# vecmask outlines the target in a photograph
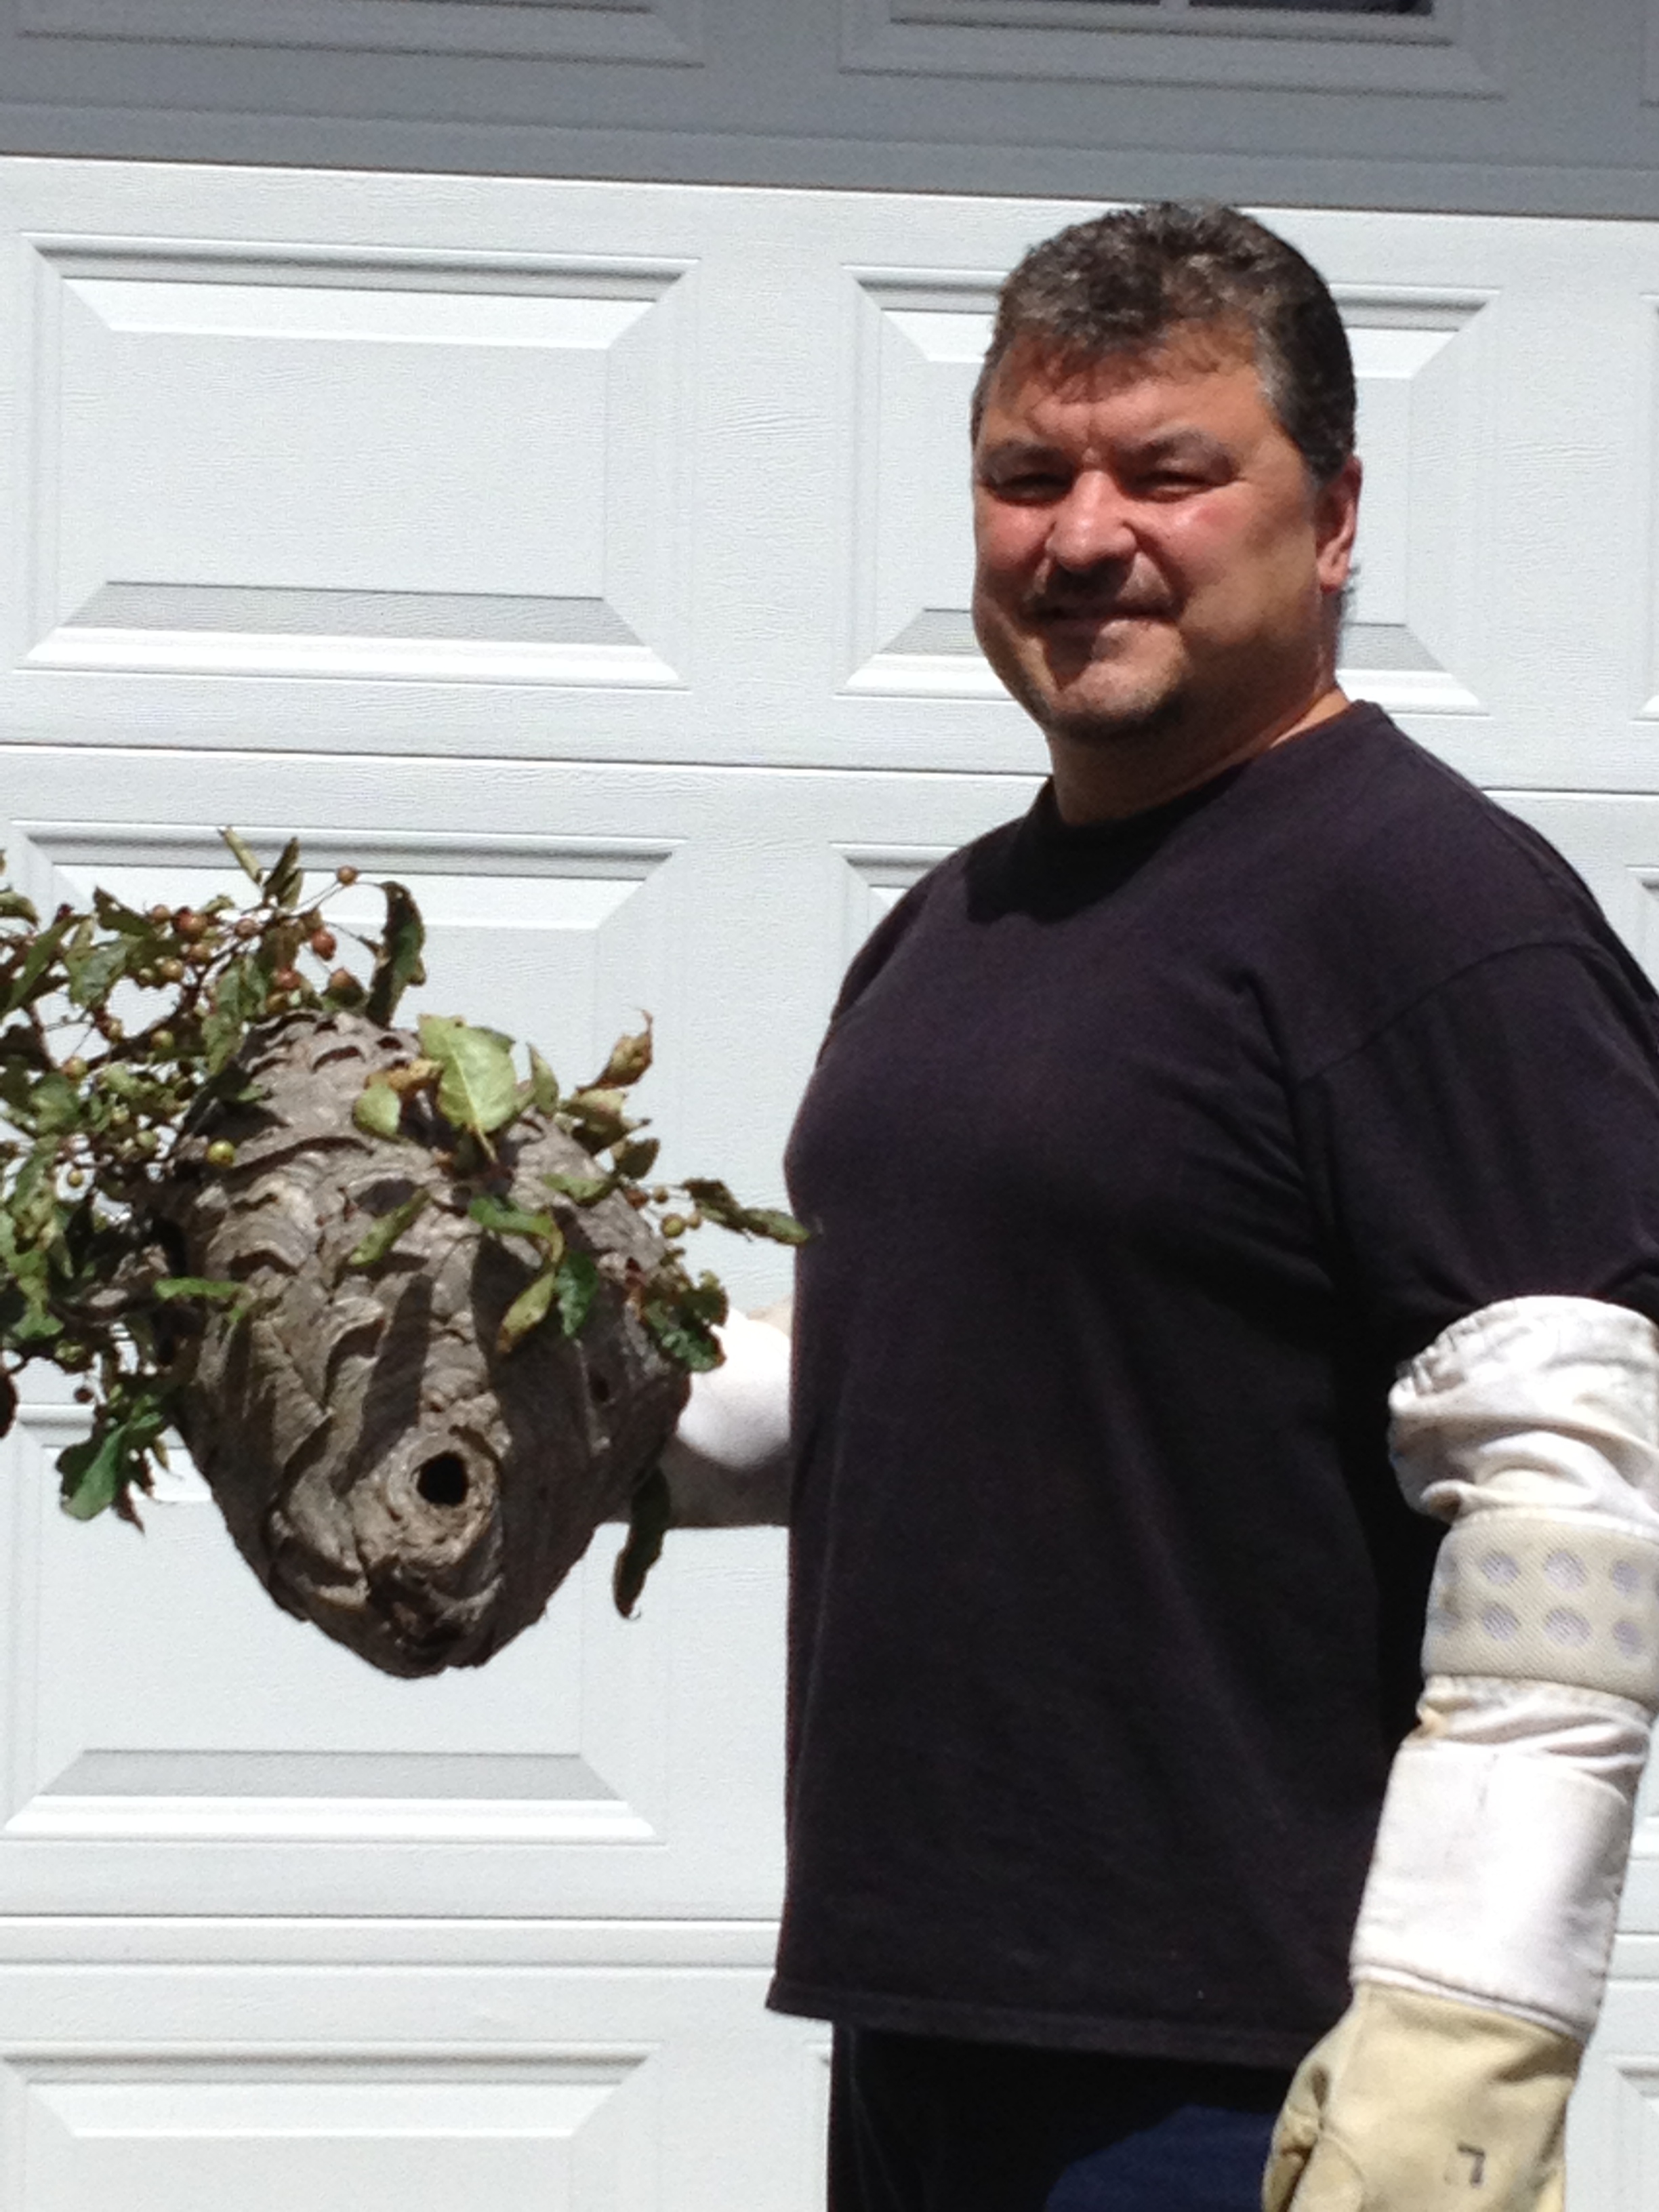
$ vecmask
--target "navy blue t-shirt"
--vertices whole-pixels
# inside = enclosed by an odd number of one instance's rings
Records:
[[[1117,824],[1067,829],[1050,798],[933,870],[880,926],[852,969],[789,1148],[791,1201],[817,1234],[801,1255],[796,1317],[788,1888],[774,2005],[874,2028],[1263,2065],[1292,2064],[1346,2004],[1347,1946],[1394,1747],[1411,1722],[1434,1530],[1401,1501],[1386,1455],[1386,1391],[1395,1369],[1462,1315],[1513,1295],[1553,1292],[1623,1301],[1659,1319],[1659,1059],[1652,992],[1563,860],[1369,706],[1359,706],[1167,805]]]

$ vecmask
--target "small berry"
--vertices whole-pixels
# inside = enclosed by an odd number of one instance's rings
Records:
[[[93,1389],[89,1386],[83,1384],[76,1387],[73,1394],[74,1400],[78,1403],[88,1404],[94,1401],[96,1395]]]
[[[151,967],[142,967],[135,971],[134,981],[142,988],[149,989],[156,988],[159,981],[157,970]]]
[[[262,924],[252,915],[243,915],[234,924],[234,934],[239,939],[246,939],[259,936]]]
[[[302,988],[302,979],[297,970],[290,966],[285,966],[276,970],[271,978],[272,984],[276,990],[285,993],[296,991]]]
[[[337,941],[333,933],[319,927],[312,934],[309,940],[310,949],[318,958],[325,961],[333,958],[337,948]]]
[[[146,1127],[139,1129],[133,1140],[134,1148],[142,1158],[153,1158],[160,1149],[160,1134],[153,1128]]]
[[[685,1219],[678,1214],[671,1213],[664,1216],[659,1224],[662,1236],[670,1239],[679,1237],[685,1233],[688,1224]]]
[[[208,1145],[205,1156],[208,1164],[216,1168],[228,1168],[234,1164],[236,1158],[236,1148],[229,1139],[219,1139]]]
[[[210,946],[201,943],[192,943],[188,948],[185,957],[191,965],[198,969],[205,968],[211,963],[213,955]]]
[[[178,936],[187,940],[198,939],[205,934],[208,926],[206,920],[193,909],[185,908],[179,910],[174,919],[174,925]]]
[[[349,994],[359,988],[357,980],[349,970],[342,967],[333,969],[328,979],[328,990],[337,994]]]
[[[77,1190],[83,1188],[86,1185],[88,1179],[85,1170],[76,1168],[70,1170],[65,1177],[66,1185],[71,1189]]]
[[[159,974],[162,981],[169,983],[177,984],[184,979],[185,971],[184,963],[177,957],[170,957],[159,963]]]
[[[356,866],[349,865],[343,865],[336,869],[336,879],[342,885],[351,885],[358,880],[359,872]]]
[[[63,1064],[60,1072],[68,1081],[78,1084],[85,1079],[88,1072],[88,1064],[80,1055],[75,1055],[65,1060]]]
[[[172,921],[172,911],[163,904],[155,904],[149,909],[148,917],[151,923],[159,928],[167,926]]]

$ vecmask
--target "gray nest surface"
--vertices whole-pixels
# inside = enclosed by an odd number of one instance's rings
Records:
[[[191,1273],[245,1283],[251,1310],[234,1322],[216,1310],[180,1349],[185,1440],[240,1548],[277,1602],[391,1674],[411,1676],[482,1662],[538,1618],[604,1519],[625,1516],[635,1486],[653,1466],[686,1396],[685,1374],[660,1352],[623,1295],[629,1261],[651,1271],[663,1247],[631,1206],[614,1194],[585,1208],[550,1196],[544,1176],[597,1172],[586,1151],[547,1117],[529,1114],[497,1139],[504,1195],[530,1211],[554,1211],[571,1248],[593,1255],[602,1279],[588,1319],[574,1339],[548,1320],[504,1356],[495,1345],[502,1315],[537,1270],[528,1246],[481,1231],[432,1145],[369,1136],[354,1125],[351,1111],[369,1073],[417,1058],[416,1037],[349,1014],[295,1017],[252,1039],[242,1062],[260,1103],[225,1110],[183,1146],[162,1211],[182,1237]],[[367,1231],[424,1186],[433,1197],[374,1272],[347,1264]],[[234,1142],[234,1165],[208,1167],[208,1141]]]

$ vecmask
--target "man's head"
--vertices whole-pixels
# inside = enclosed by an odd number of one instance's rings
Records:
[[[1262,227],[1231,210],[1167,206],[1107,214],[1036,247],[1007,281],[975,404],[975,622],[987,656],[1050,738],[1064,808],[1069,776],[1076,811],[1131,811],[1338,709],[1334,652],[1358,496],[1352,366],[1334,302],[1310,264]]]
[[[1301,253],[1258,222],[1230,207],[1164,203],[1115,210],[1068,228],[1030,250],[1003,284],[991,341],[973,399],[972,428],[976,435],[986,398],[1000,362],[1017,341],[1035,342],[1056,356],[1084,360],[1155,353],[1182,329],[1231,327],[1256,367],[1267,399],[1318,485],[1329,482],[1354,450],[1355,388],[1350,349],[1337,307],[1323,279]]]

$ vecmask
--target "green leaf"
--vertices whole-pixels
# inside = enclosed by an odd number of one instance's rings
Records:
[[[603,1071],[588,1087],[592,1091],[629,1086],[639,1080],[651,1066],[653,1055],[652,1022],[647,1014],[644,1030],[637,1034],[625,1034],[617,1039]]]
[[[371,1269],[383,1262],[408,1229],[432,1201],[433,1194],[429,1188],[421,1188],[386,1214],[380,1218],[347,1257],[346,1266],[352,1268]]]
[[[92,1435],[62,1451],[56,1463],[61,1478],[61,1502],[64,1510],[77,1520],[91,1519],[113,1504],[119,1511],[132,1484],[149,1487],[147,1455],[155,1449],[168,1417],[164,1401],[151,1391],[141,1389],[126,1404],[106,1405],[95,1413]]]
[[[365,1013],[369,1021],[390,1024],[404,989],[426,981],[422,957],[425,930],[416,902],[406,888],[392,880],[381,884],[386,907],[386,931],[376,954]]]
[[[597,1266],[590,1255],[582,1252],[567,1252],[559,1267],[556,1286],[561,1328],[566,1338],[574,1337],[586,1323],[599,1289],[600,1279]]]
[[[42,1135],[57,1134],[79,1127],[84,1121],[88,1096],[84,1089],[55,1070],[40,1076],[34,1085],[32,1101],[33,1127]]]
[[[39,919],[35,907],[25,896],[8,887],[0,884],[0,920],[20,920],[32,927],[37,927]],[[0,855],[0,865],[3,865],[3,855]]]
[[[517,1117],[520,1105],[510,1040],[493,1030],[469,1025],[459,1020],[428,1016],[420,1024],[422,1054],[437,1062],[441,1070],[437,1097],[438,1109],[453,1125],[486,1136]]]
[[[653,1138],[633,1140],[618,1146],[612,1155],[616,1170],[620,1176],[636,1180],[643,1178],[654,1164],[660,1150],[660,1141]]]
[[[234,1304],[246,1299],[250,1294],[246,1285],[234,1280],[188,1276],[160,1278],[153,1285],[154,1295],[164,1300],[196,1299],[216,1304]]]
[[[66,958],[71,1003],[80,1008],[95,1008],[100,1006],[117,981],[138,958],[138,943],[135,939],[117,936],[91,949],[82,959]]]
[[[401,1127],[402,1101],[399,1095],[386,1082],[370,1080],[354,1103],[352,1117],[356,1127],[368,1134],[386,1139],[397,1139]]]
[[[787,1245],[799,1246],[811,1240],[812,1231],[795,1217],[782,1209],[744,1207],[741,1224],[746,1233],[764,1237]]]
[[[301,902],[303,891],[303,876],[299,866],[300,843],[297,838],[291,837],[286,843],[267,877],[264,887],[267,897],[278,908],[296,908]]]
[[[64,1510],[77,1520],[91,1520],[112,1504],[125,1485],[129,1459],[123,1425],[96,1428],[90,1437],[67,1447],[56,1460],[61,1484],[60,1502]]]
[[[559,1087],[552,1069],[533,1045],[529,1048],[531,1072],[529,1085],[530,1100],[536,1110],[544,1115],[551,1115],[558,1107],[560,1097]]]
[[[470,1218],[488,1231],[526,1237],[549,1247],[549,1260],[557,1260],[563,1243],[562,1233],[550,1214],[528,1211],[487,1194],[480,1194],[472,1200],[469,1207]]]
[[[744,1236],[760,1236],[793,1246],[809,1242],[811,1232],[789,1213],[779,1209],[744,1206],[721,1181],[691,1178],[681,1186],[709,1220]]]
[[[608,1195],[615,1189],[617,1179],[613,1175],[585,1177],[562,1171],[546,1173],[542,1179],[544,1184],[558,1194],[567,1197],[578,1206],[590,1206]]]
[[[724,1291],[714,1276],[705,1273],[697,1285],[684,1284],[647,1300],[641,1310],[642,1319],[667,1355],[691,1372],[707,1371],[722,1364],[724,1356],[713,1328],[726,1317],[727,1300]]]
[[[148,915],[135,909],[100,887],[93,890],[94,908],[101,927],[126,936],[150,939],[155,935],[155,927]]]
[[[32,1307],[9,1332],[12,1340],[18,1345],[50,1342],[64,1334],[64,1324],[40,1304]]]
[[[496,1352],[503,1356],[511,1352],[525,1336],[545,1320],[552,1306],[557,1286],[557,1271],[551,1266],[544,1268],[513,1302],[502,1319],[496,1338]]]
[[[202,1024],[202,1047],[208,1074],[216,1076],[227,1066],[243,1041],[248,1024],[262,1012],[269,983],[252,955],[245,955],[228,964],[215,987],[210,1007]]]
[[[4,1005],[0,1006],[0,1018],[8,1016],[29,1004],[50,986],[49,971],[74,918],[66,915],[53,922],[35,939],[8,990]]]
[[[665,1537],[672,1518],[672,1499],[667,1481],[659,1467],[651,1470],[636,1486],[631,1501],[629,1532],[613,1572],[613,1596],[617,1610],[625,1619],[632,1617],[648,1574],[661,1555]]]
[[[246,842],[234,829],[228,827],[221,829],[220,835],[245,872],[256,887],[264,889],[264,872],[255,854]]]
[[[563,1102],[563,1109],[579,1127],[590,1150],[614,1145],[628,1136],[633,1125],[626,1119],[624,1094],[621,1090],[590,1088],[572,1095]]]

